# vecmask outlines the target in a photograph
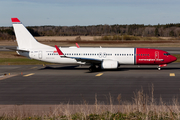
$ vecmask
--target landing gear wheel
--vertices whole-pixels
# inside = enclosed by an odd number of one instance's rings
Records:
[[[93,72],[93,68],[91,67],[89,67],[89,71],[92,72]]]
[[[158,68],[159,72],[161,69],[159,66]]]
[[[96,66],[91,66],[90,68],[89,66],[89,71],[92,72],[94,72],[96,70]]]

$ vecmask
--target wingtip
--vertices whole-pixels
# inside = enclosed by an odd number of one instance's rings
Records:
[[[20,20],[17,18],[11,18],[11,21],[16,23],[20,23]]]
[[[57,45],[55,45],[55,47],[59,55],[64,55]]]
[[[77,48],[79,48],[81,47],[77,44],[79,43],[76,43]]]

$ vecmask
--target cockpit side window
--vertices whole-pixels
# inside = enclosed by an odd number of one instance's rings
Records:
[[[164,53],[165,57],[166,56],[170,55],[170,53]]]

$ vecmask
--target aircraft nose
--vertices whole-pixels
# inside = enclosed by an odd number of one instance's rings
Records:
[[[178,59],[174,56],[171,56],[170,58],[172,62],[176,61]]]

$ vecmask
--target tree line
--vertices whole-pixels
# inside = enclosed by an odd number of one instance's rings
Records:
[[[173,24],[159,25],[161,24],[155,25],[147,25],[141,24],[121,25],[117,25],[119,24],[111,25],[102,25],[82,26],[30,26],[26,28],[31,32],[31,34],[34,36],[105,36],[112,35],[110,36],[117,35],[130,35],[134,36],[151,37],[157,36],[164,37],[179,37],[180,35],[180,23],[176,23],[178,24]],[[11,40],[15,39],[15,35],[12,27],[0,27],[0,40]]]

